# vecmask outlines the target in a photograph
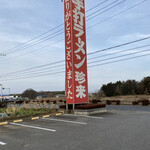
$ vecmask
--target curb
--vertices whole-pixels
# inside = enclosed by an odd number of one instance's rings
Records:
[[[20,120],[14,120],[7,122],[8,121],[2,122],[0,122],[0,127],[2,125],[6,125],[10,123],[8,122],[18,123],[19,122],[23,122],[25,120],[22,119],[18,119]],[[49,115],[44,115],[42,116],[32,117],[29,119],[33,120],[37,120],[41,118],[49,118],[51,116]],[[62,113],[57,113],[53,116],[58,116],[62,115]]]
[[[9,123],[7,122],[0,122],[0,125],[7,125]]]
[[[40,117],[32,117],[31,120],[36,120],[40,119]]]
[[[49,118],[50,116],[51,115],[47,115],[43,116],[43,118]]]
[[[56,116],[58,116],[62,115],[62,113],[57,113]]]
[[[24,121],[21,119],[19,120],[15,120],[12,122],[16,123]]]

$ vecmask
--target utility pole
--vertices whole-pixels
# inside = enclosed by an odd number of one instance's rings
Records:
[[[8,88],[9,92],[9,97],[10,95],[10,88]]]
[[[0,56],[6,56],[6,54],[2,53],[0,53]]]
[[[2,88],[3,90],[7,89],[9,92],[9,96],[10,94],[10,88]]]
[[[2,99],[2,84],[0,84],[1,88],[1,101]]]

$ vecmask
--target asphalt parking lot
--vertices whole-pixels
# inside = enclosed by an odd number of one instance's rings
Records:
[[[31,121],[29,118],[20,123],[10,123],[7,125],[0,126],[0,150],[150,150],[150,111],[143,111],[117,110],[110,110],[106,113],[93,116],[81,116],[67,115],[55,116],[48,118],[42,118],[38,120]]]

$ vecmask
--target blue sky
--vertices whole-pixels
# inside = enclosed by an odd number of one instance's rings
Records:
[[[64,23],[64,6],[61,0],[0,0],[0,53],[6,53],[8,56],[0,56],[0,66],[1,70],[0,75],[37,66],[58,61],[64,59],[65,55],[64,38],[64,34],[61,34],[46,41],[28,48],[24,49],[19,48],[14,51],[14,53],[9,53],[9,50],[57,26]],[[150,36],[150,30],[149,26],[150,22],[150,13],[149,11],[150,1],[148,0],[129,10],[106,21],[104,20],[143,1],[141,0],[100,0],[85,0],[86,11],[96,6],[95,8],[86,13],[87,20],[90,14],[92,18],[86,22],[87,30],[87,53],[88,53],[131,41],[136,40]],[[150,75],[150,55],[143,57],[126,61],[122,61],[105,65],[101,65],[93,68],[88,68],[88,74],[89,92],[95,92],[102,86],[100,85],[110,82],[114,82],[119,80],[123,81],[129,79],[141,80],[142,78]],[[21,93],[28,88],[32,88],[38,91],[43,90],[52,91],[61,90],[65,90],[65,76],[63,72],[62,74],[57,74],[17,80],[8,80],[11,78],[0,78],[0,82],[5,87],[11,89],[11,93]],[[146,40],[134,44],[118,48],[88,56],[89,59],[96,56],[101,56],[115,52],[149,44],[150,40]],[[107,9],[106,6],[114,2],[114,5],[121,2],[119,5],[94,18],[94,12],[99,10],[99,13]],[[53,34],[57,31],[63,31],[63,26],[62,26],[45,35],[46,36]],[[109,56],[96,59],[96,60],[100,60],[129,53],[128,51],[117,55]],[[150,47],[140,49],[136,49],[130,52],[131,53],[146,49],[150,49]],[[132,56],[136,56],[144,54],[149,54],[148,50],[147,52],[134,55]],[[60,67],[55,70],[60,71],[65,67]],[[107,1],[101,5],[98,5],[103,1]],[[51,45],[44,48],[41,48],[46,45]],[[108,60],[103,62],[108,62],[113,60]],[[118,58],[119,59],[127,58],[128,57]],[[94,60],[88,60],[88,63],[92,61]],[[49,70],[49,74],[53,71]],[[3,91],[6,93],[9,91]],[[41,38],[40,36],[37,40]]]

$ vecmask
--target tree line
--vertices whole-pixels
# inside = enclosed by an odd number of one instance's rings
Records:
[[[140,81],[132,80],[122,81],[118,81],[114,83],[111,82],[107,84],[103,84],[100,90],[96,93],[95,92],[95,96],[106,96],[110,97],[111,96],[128,95],[139,95],[150,94],[150,77],[145,77]],[[58,94],[65,94],[65,91],[42,91],[38,92],[32,89],[27,89],[20,95],[23,97],[27,97],[33,99],[40,95],[44,95],[48,97],[54,97]]]
[[[26,90],[20,95],[23,97],[27,97],[31,99],[35,99],[36,97],[42,95],[40,96],[50,97],[54,97],[59,94],[65,94],[65,91],[40,91],[38,92],[30,88]]]
[[[108,96],[108,97],[112,96],[127,95],[139,95],[150,94],[150,78],[149,76],[144,78],[140,81],[132,80],[122,81],[118,81],[114,83],[111,82],[107,84],[102,85],[102,86],[98,93],[102,95]]]

